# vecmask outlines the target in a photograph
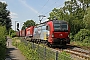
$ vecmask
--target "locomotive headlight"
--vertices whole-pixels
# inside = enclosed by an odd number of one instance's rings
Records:
[[[63,34],[58,35],[61,36],[63,36]]]
[[[32,36],[31,34],[30,36]]]
[[[52,34],[52,37],[54,37],[54,34]]]
[[[70,37],[70,35],[67,36]]]

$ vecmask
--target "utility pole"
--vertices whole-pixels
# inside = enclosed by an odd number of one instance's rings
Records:
[[[16,22],[17,22],[19,21],[15,21],[15,32],[16,30]]]
[[[40,24],[41,22],[44,16],[45,17],[47,16],[41,15],[37,16],[39,17]]]

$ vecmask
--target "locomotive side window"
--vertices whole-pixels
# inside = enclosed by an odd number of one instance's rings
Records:
[[[48,26],[48,30],[50,31],[50,26]]]
[[[46,26],[46,30],[48,30],[48,26]]]
[[[50,26],[46,26],[46,30],[50,31]]]

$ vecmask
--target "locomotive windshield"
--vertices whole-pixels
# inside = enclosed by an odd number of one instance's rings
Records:
[[[67,24],[59,23],[54,23],[54,31],[68,31],[68,25]]]

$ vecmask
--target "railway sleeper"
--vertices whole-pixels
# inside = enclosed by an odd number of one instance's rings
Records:
[[[88,55],[90,55],[90,53],[84,52],[84,51],[72,50],[73,51],[82,53]],[[69,48],[68,50],[70,50]]]
[[[77,56],[88,60],[90,59],[90,57],[85,55],[80,54],[82,53],[78,54],[74,52],[66,51],[66,52]]]

